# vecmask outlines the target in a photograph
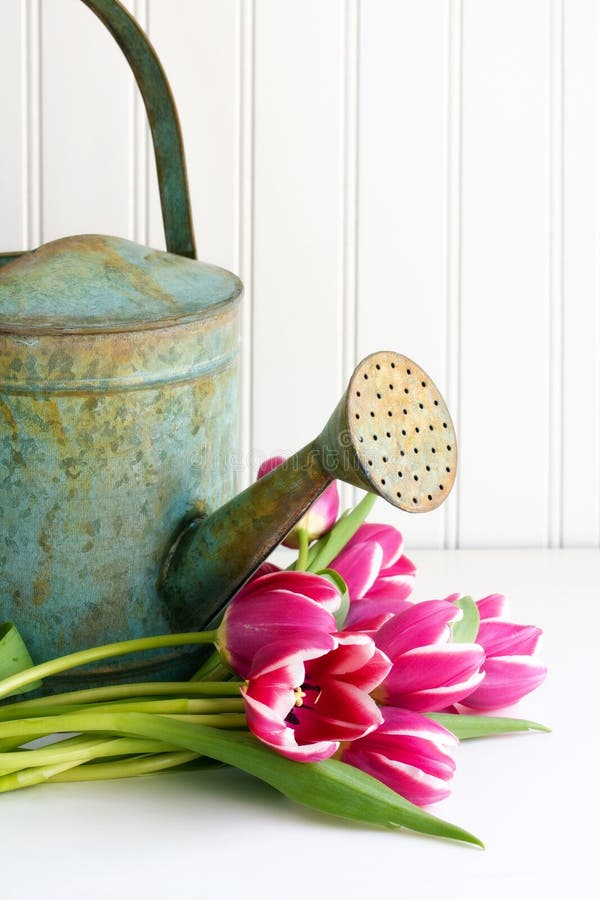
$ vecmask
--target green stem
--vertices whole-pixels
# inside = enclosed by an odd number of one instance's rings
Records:
[[[295,567],[296,571],[305,571],[308,564],[308,559],[309,545],[308,532],[306,528],[298,528],[296,531],[298,542],[299,555]]]
[[[367,493],[352,511],[341,517],[328,535],[318,541],[310,550],[307,571],[312,572],[319,572],[328,567],[331,562],[341,551],[363,523],[377,500],[375,494]]]
[[[46,779],[53,782],[74,782],[113,779],[124,778],[145,775],[182,765],[199,758],[202,754],[186,751],[176,751],[178,752],[163,753],[138,759],[126,760],[108,763],[79,766]]]
[[[9,695],[18,689],[50,676],[100,660],[153,649],[183,645],[214,643],[217,637],[217,631],[205,631],[140,638],[101,646],[59,657],[10,676],[0,681],[0,699]]]
[[[191,699],[187,698],[179,698],[168,700],[153,699],[149,700],[115,700],[107,703],[79,704],[68,704],[30,709],[28,714],[23,712],[10,718],[6,717],[1,721],[15,721],[28,718],[44,716],[50,719],[54,716],[87,711],[93,712],[118,710],[132,712],[142,712],[162,714],[177,713],[203,713],[240,712],[244,710],[244,703],[243,698],[239,697]]]
[[[45,766],[32,769],[27,769],[14,773],[0,777],[0,793],[2,793],[33,786],[46,781],[70,768],[76,767],[81,764],[77,761],[71,761],[49,766]]]
[[[231,669],[223,660],[218,650],[211,652],[211,654],[200,667],[190,680],[194,683],[201,682],[205,684],[208,682],[214,682],[218,684],[226,684],[227,677],[234,677]]]
[[[58,764],[74,761],[81,763],[95,758],[167,752],[180,749],[178,747],[155,740],[136,738],[114,738],[110,740],[99,740],[97,736],[91,737],[86,736],[77,743],[64,746],[65,742],[59,742],[50,746],[32,750],[23,750],[0,755],[0,775],[5,775],[25,769]]]
[[[134,684],[123,684],[84,689],[8,704],[0,707],[0,721],[11,720],[17,718],[45,715],[47,711],[53,714],[64,711],[61,707],[148,696],[174,695],[180,698],[190,695],[195,696],[223,696],[238,697],[241,682],[237,681],[204,683],[200,682],[191,683],[187,682],[149,682]]]

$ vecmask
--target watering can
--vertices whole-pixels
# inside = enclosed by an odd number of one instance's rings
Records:
[[[234,274],[196,260],[182,141],[173,98],[156,54],[134,19],[116,0],[83,0],[118,42],[135,75],[145,103],[153,138],[167,247],[165,253],[112,236],[76,235],[48,243],[30,253],[0,255],[0,621],[15,621],[35,662],[102,643],[216,625],[228,601],[333,479],[337,478],[379,494],[399,508],[418,513],[437,507],[449,493],[456,473],[456,438],[445,403],[426,372],[408,358],[389,351],[373,354],[358,366],[322,434],[282,465],[236,497],[234,474],[238,427],[238,308],[243,286]],[[189,677],[198,664],[198,650],[168,649],[94,666],[53,679],[52,690],[130,680]]]

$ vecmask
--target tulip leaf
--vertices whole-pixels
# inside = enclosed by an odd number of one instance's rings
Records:
[[[466,714],[428,713],[427,717],[437,722],[451,732],[460,740],[464,740],[489,736],[499,734],[515,732],[530,732],[535,731],[549,733],[551,729],[539,723],[525,719]]]
[[[344,818],[393,829],[400,828],[483,846],[478,838],[459,827],[438,818],[412,804],[374,778],[351,766],[333,759],[315,763],[292,761],[276,753],[247,732],[232,732],[144,713],[97,713],[87,712],[52,717],[52,728],[57,731],[82,733],[95,732],[154,738],[236,767],[264,781],[292,800],[316,810]],[[18,733],[22,741],[29,735],[48,734],[49,719],[32,719],[0,724],[0,738],[13,737]]]
[[[316,573],[330,581],[336,588],[339,592],[341,597],[340,605],[337,611],[333,614],[337,625],[338,631],[342,630],[347,617],[350,605],[350,598],[348,589],[345,581],[339,573],[334,570],[329,569],[325,569]]]
[[[13,623],[0,624],[0,680],[21,672],[32,667],[33,662],[22,638],[16,627]],[[40,687],[42,682],[38,681],[15,690],[10,694],[13,695],[31,691]]]
[[[478,631],[480,618],[478,608],[474,600],[469,596],[465,596],[454,601],[455,605],[461,610],[463,614],[461,619],[452,624],[452,641],[459,643],[470,643],[474,642]]]

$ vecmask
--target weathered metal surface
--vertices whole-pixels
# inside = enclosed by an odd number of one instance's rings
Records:
[[[452,421],[442,397],[428,375],[409,358],[392,352],[380,352],[365,358],[354,371],[348,389],[319,437],[209,517],[193,521],[183,530],[168,557],[160,580],[173,628],[212,627],[232,595],[284,537],[306,509],[334,478],[374,492],[407,512],[425,512],[438,506],[449,495],[456,473],[456,441]]]
[[[233,460],[236,449],[238,413],[238,302],[242,285],[231,273],[112,238],[78,237],[52,243],[0,270],[0,620],[15,620],[36,660],[100,643],[167,631],[170,625],[156,590],[158,571],[174,533],[189,516],[216,508],[235,491]],[[124,676],[131,671],[132,662],[122,659],[105,673]]]

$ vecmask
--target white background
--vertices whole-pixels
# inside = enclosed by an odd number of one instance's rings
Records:
[[[241,479],[248,480],[258,458],[297,449],[320,429],[358,358],[378,349],[395,349],[416,359],[436,380],[448,400],[460,438],[461,472],[453,498],[435,514],[401,519],[409,545],[427,547],[598,546],[600,542],[600,317],[598,307],[599,91],[600,4],[590,0],[161,0],[130,0],[129,4],[151,35],[171,80],[183,124],[200,257],[239,272],[245,283]],[[156,246],[163,245],[157,195],[142,111],[120,52],[94,16],[77,0],[2,0],[0,42],[0,250],[21,249],[73,232],[113,233]]]

